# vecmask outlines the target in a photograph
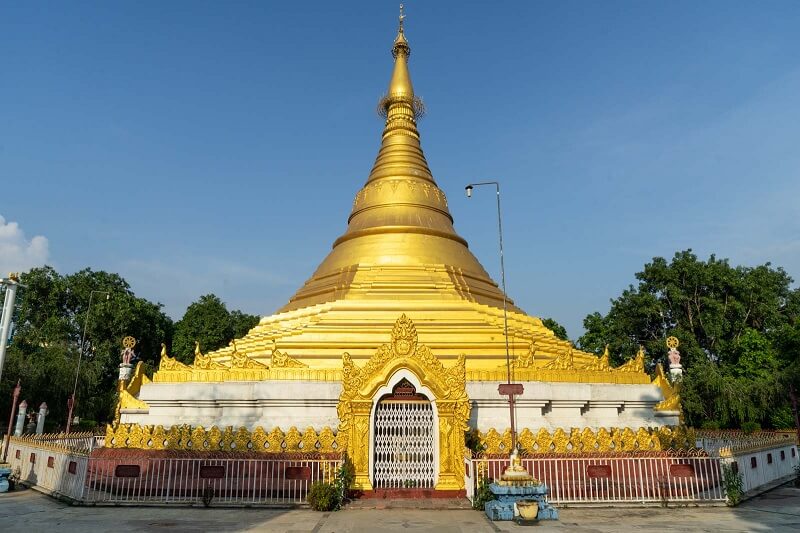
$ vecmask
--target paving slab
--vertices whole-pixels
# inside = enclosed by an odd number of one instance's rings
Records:
[[[0,523],[3,531],[76,533],[93,532],[159,532],[180,533],[213,531],[242,532],[382,533],[415,531],[436,533],[562,531],[609,533],[614,532],[707,532],[711,533],[800,531],[800,489],[784,486],[748,501],[736,508],[716,507],[646,508],[560,508],[561,520],[529,527],[519,526],[509,522],[490,523],[482,512],[464,509],[426,509],[413,506],[412,500],[392,508],[356,508],[330,513],[320,513],[308,509],[218,508],[152,507],[93,507],[71,506],[29,489],[0,494]]]

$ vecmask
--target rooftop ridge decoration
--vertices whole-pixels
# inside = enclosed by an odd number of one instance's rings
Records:
[[[195,357],[193,367],[198,369],[207,370],[211,370],[224,368],[223,365],[216,361],[215,361],[213,357],[203,354],[200,349],[200,345],[199,341],[196,341],[195,346]]]
[[[346,433],[336,433],[328,426],[317,431],[312,427],[308,427],[302,432],[292,425],[285,433],[278,425],[267,431],[261,425],[251,430],[245,427],[235,428],[231,426],[223,427],[213,426],[207,429],[202,426],[174,425],[167,427],[160,425],[119,424],[106,426],[106,448],[127,448],[131,449],[218,452],[255,452],[275,454],[280,453],[341,453],[346,447]]]
[[[232,345],[233,349],[230,360],[230,369],[268,369],[267,365],[251,359],[246,353],[237,351],[237,349],[235,340],[232,340]]]
[[[170,357],[167,353],[166,344],[161,342],[161,349],[159,367],[159,371],[184,370],[191,370],[191,367],[181,362],[175,358]]]
[[[272,354],[271,359],[271,366],[275,368],[307,368],[307,365],[291,357],[277,349],[275,349]]]
[[[524,453],[528,455],[553,454],[579,454],[613,452],[645,452],[671,450],[688,450],[695,449],[695,434],[693,430],[684,427],[638,428],[607,428],[601,427],[596,430],[589,428],[558,428],[553,431],[541,427],[535,432],[527,427],[518,433],[518,442]],[[486,455],[508,454],[511,446],[511,432],[508,427],[501,433],[493,428],[485,432],[478,432],[478,438],[484,449],[482,453]]]
[[[644,373],[644,363],[645,355],[644,346],[640,345],[639,350],[634,358],[631,359],[622,365],[615,368],[616,371],[625,372]]]
[[[671,384],[664,371],[660,362],[656,366],[656,375],[652,383],[659,386],[665,399],[659,403],[653,408],[657,411],[681,411],[680,397],[678,393],[678,386]]]

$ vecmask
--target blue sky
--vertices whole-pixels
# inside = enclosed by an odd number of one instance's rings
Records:
[[[377,153],[382,125],[374,110],[390,78],[398,4],[391,2],[144,2],[6,3],[0,21],[0,103],[0,270],[21,269],[47,262],[65,274],[87,266],[121,273],[138,295],[161,302],[175,319],[201,294],[215,292],[233,308],[270,315],[306,280],[345,228],[352,199],[365,180]],[[413,82],[429,111],[420,126],[425,153],[440,187],[447,193],[457,228],[490,273],[499,280],[493,197],[487,189],[467,201],[462,190],[467,182],[497,179],[502,183],[509,296],[531,314],[556,318],[576,338],[586,313],[603,311],[649,259],[691,247],[702,257],[714,253],[737,264],[756,265],[770,260],[800,279],[800,53],[797,41],[799,2],[429,2],[405,1]]]

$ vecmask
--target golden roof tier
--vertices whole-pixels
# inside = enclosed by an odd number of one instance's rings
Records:
[[[415,93],[407,66],[411,50],[401,24],[392,48],[394,66],[387,94],[379,101],[379,112],[386,118],[379,152],[365,185],[356,194],[346,231],[334,242],[332,250],[308,280],[278,313],[265,318],[236,344],[206,355],[228,365],[235,351],[246,353],[248,359],[279,368],[287,360],[309,369],[341,369],[343,352],[348,352],[355,361],[368,359],[385,340],[385,333],[403,313],[415,323],[419,336],[443,361],[466,354],[468,372],[488,372],[484,379],[497,379],[496,372],[504,375],[506,358],[503,322],[503,293],[469,249],[466,240],[456,233],[444,192],[436,184],[421,147],[417,121],[425,107]],[[569,342],[560,340],[536,318],[528,315],[507,299],[509,346],[516,369],[540,369],[550,375],[560,372],[570,380],[571,371],[604,367],[601,359],[573,348]],[[633,381],[649,382],[644,374]]]

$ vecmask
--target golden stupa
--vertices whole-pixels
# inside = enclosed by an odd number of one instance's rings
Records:
[[[608,351],[600,357],[575,349],[507,299],[454,228],[445,193],[437,186],[422,151],[417,123],[425,108],[413,89],[407,65],[411,51],[401,23],[392,48],[394,66],[387,94],[378,103],[385,121],[379,153],[364,186],[356,193],[347,227],[312,276],[276,314],[264,317],[247,335],[224,348],[206,354],[198,344],[193,365],[183,364],[163,351],[158,371],[149,380],[140,363],[132,379],[121,386],[119,416],[107,435],[107,446],[220,451],[244,448],[272,453],[346,451],[355,464],[357,487],[367,490],[412,481],[415,486],[457,491],[464,488],[463,458],[466,429],[477,429],[488,451],[510,450],[509,401],[498,394],[498,386],[510,377],[526,389],[515,401],[520,446],[541,452],[578,449],[577,430],[590,449],[609,450],[622,445],[650,450],[661,442],[645,428],[678,422],[676,394],[661,370],[653,383],[644,371],[643,350],[619,368],[610,367]],[[504,306],[507,310],[508,345],[505,338]]]
[[[365,185],[356,193],[346,231],[333,244],[332,250],[306,282],[276,314],[266,317],[245,337],[236,341],[237,349],[268,365],[275,350],[312,368],[340,368],[342,352],[347,350],[356,361],[370,357],[402,312],[412,318],[419,334],[440,358],[453,360],[460,354],[467,354],[467,370],[494,370],[505,365],[505,343],[503,323],[503,293],[468,247],[467,241],[455,231],[445,194],[437,185],[422,150],[417,122],[424,109],[421,101],[415,94],[408,68],[410,47],[401,26],[393,45],[394,67],[387,94],[378,105],[385,122],[380,149]],[[528,315],[508,300],[508,340],[514,357],[533,355],[528,367],[542,367],[560,356],[569,356],[577,367],[593,364],[595,356],[573,349],[569,343],[558,339],[537,318]],[[208,354],[224,364],[233,352],[233,346]]]

